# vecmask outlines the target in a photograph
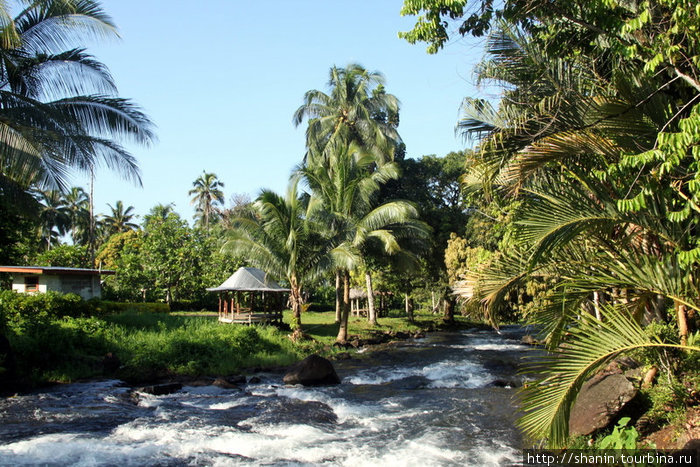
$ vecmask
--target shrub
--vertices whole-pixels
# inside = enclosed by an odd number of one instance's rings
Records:
[[[3,316],[1,320],[6,321],[9,326],[15,326],[25,322],[43,322],[66,316],[76,317],[90,315],[91,306],[77,294],[64,294],[50,291],[44,294],[22,294],[8,290],[0,292],[0,312]]]

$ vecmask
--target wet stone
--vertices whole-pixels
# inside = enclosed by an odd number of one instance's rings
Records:
[[[171,394],[178,391],[183,387],[181,383],[166,383],[164,384],[154,385],[142,387],[137,390],[140,392],[158,396],[159,395],[164,395]]]

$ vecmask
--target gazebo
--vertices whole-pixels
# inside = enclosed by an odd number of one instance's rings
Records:
[[[367,300],[368,295],[366,291],[362,289],[356,288],[351,288],[349,292],[350,303],[351,307],[351,314],[355,316],[366,316],[368,311],[368,307]]]
[[[282,312],[285,307],[285,294],[290,290],[284,288],[268,277],[266,273],[260,269],[248,267],[241,267],[218,287],[209,288],[205,290],[218,293],[219,297],[219,321],[225,323],[240,323],[244,324],[261,323],[282,323]]]

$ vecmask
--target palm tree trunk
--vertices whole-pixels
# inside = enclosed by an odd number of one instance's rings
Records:
[[[94,209],[94,168],[90,166],[90,183],[89,206],[89,227],[88,250],[91,263],[94,263],[95,257],[95,232]]]
[[[600,292],[597,291],[593,292],[593,301],[595,313],[595,316],[598,321],[602,321],[602,318],[600,310],[600,304],[599,293]]]
[[[688,333],[689,333],[688,328],[687,317],[686,312],[687,306],[676,302],[675,306],[677,314],[677,318],[679,331],[680,341],[681,345],[687,345]]]
[[[336,270],[336,286],[335,290],[336,304],[335,323],[338,324],[341,322],[342,314],[341,305],[342,301],[341,282],[341,274],[340,270]]]
[[[292,308],[292,328],[294,336],[301,336],[303,331],[302,330],[301,316],[302,308],[302,300],[301,291],[295,276],[290,279],[290,300]]]
[[[413,300],[409,298],[409,294],[405,292],[405,309],[407,317],[410,323],[414,321],[413,311],[414,307]]]
[[[338,333],[336,341],[340,343],[344,343],[347,341],[348,333],[348,321],[350,310],[350,298],[349,294],[350,290],[350,275],[348,270],[342,270],[343,294],[343,298],[341,319]]]
[[[371,274],[368,269],[365,273],[366,283],[368,298],[368,313],[369,323],[374,326],[378,325],[377,320],[377,316],[375,308],[374,293],[372,282]]]

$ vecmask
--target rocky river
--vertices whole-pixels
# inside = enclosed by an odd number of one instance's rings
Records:
[[[455,333],[431,333],[425,338],[399,342],[335,364],[342,385],[316,388],[283,385],[281,374],[260,374],[254,383],[243,384],[240,389],[224,389],[214,386],[187,386],[173,394],[156,396],[134,391],[120,381],[113,380],[64,385],[38,392],[0,400],[0,466],[119,466],[338,465],[431,466],[452,465],[497,466],[518,463],[522,439],[514,424],[517,414],[514,397],[521,380],[515,367],[530,348],[520,344],[522,328],[506,327],[499,333],[488,330],[472,330]]]

